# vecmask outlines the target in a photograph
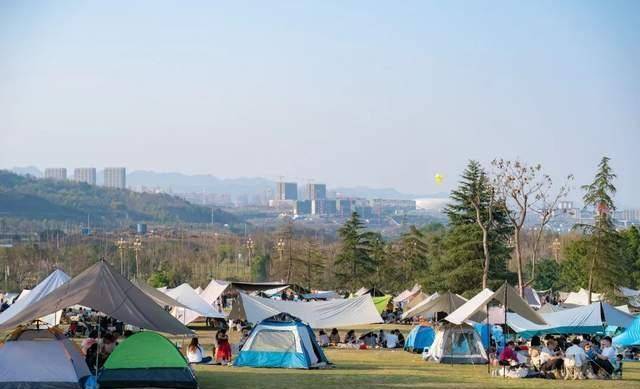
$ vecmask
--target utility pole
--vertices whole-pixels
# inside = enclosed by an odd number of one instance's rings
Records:
[[[125,275],[125,270],[124,253],[128,243],[125,239],[121,237],[116,243],[117,246],[120,252],[120,272],[123,276],[128,278],[126,274]]]
[[[135,279],[139,281],[140,271],[139,252],[142,248],[142,242],[141,240],[138,236],[133,243],[133,248],[135,255],[136,268]]]

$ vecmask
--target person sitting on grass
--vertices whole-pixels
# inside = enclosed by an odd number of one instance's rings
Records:
[[[617,354],[616,359],[616,366],[613,372],[613,373],[612,377],[622,379],[623,354]]]
[[[382,348],[386,348],[387,347],[386,336],[383,330],[381,329],[380,329],[377,337],[378,347]]]
[[[541,346],[541,342],[539,336],[533,336],[531,340],[529,350],[528,348],[529,360],[531,361],[531,365],[537,370],[539,370],[541,364],[540,360]]]
[[[599,374],[603,369],[609,375],[611,375],[615,369],[616,359],[616,354],[615,349],[611,346],[612,341],[610,336],[605,336],[600,340],[601,348],[601,352],[595,355],[595,358],[590,361],[591,366],[595,375]]]
[[[344,341],[345,344],[355,344],[357,343],[357,339],[355,334],[355,330],[349,330],[345,336]]]
[[[517,355],[515,349],[515,344],[513,341],[509,341],[505,347],[500,354],[499,359],[499,364],[502,366],[511,366],[515,364],[518,364],[518,360]]]
[[[556,340],[552,338],[547,341],[546,347],[543,347],[540,354],[540,358],[541,362],[540,371],[546,375],[555,372],[557,372],[562,369],[564,364],[562,351],[558,347]]]
[[[397,346],[398,338],[394,331],[390,331],[392,332],[388,334],[386,334],[385,341],[385,347],[390,349],[398,347]]]
[[[396,335],[398,338],[398,342],[397,344],[399,348],[403,348],[405,344],[405,339],[403,335],[398,328],[395,331]]]
[[[329,336],[329,344],[333,346],[334,346],[338,345],[341,341],[340,335],[337,329],[338,328],[333,328]]]
[[[325,331],[321,329],[320,331],[319,329],[318,344],[322,347],[326,347],[330,344],[330,340]]]
[[[196,364],[207,364],[212,361],[212,357],[206,356],[205,358],[203,348],[199,345],[199,341],[197,337],[193,337],[187,349],[187,359],[189,363]]]

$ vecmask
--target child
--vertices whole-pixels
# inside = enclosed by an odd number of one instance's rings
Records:
[[[613,372],[612,377],[613,378],[622,379],[623,356],[622,354],[621,354],[617,354],[616,357],[616,365]]]

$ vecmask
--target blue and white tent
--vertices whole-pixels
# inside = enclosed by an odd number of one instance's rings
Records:
[[[508,313],[508,325],[521,336],[528,338],[534,335],[551,334],[584,334],[605,333],[612,327],[628,328],[634,320],[633,316],[619,310],[609,304],[599,301],[586,306],[562,310],[555,312],[546,313],[542,315],[547,324],[543,325],[536,324],[531,322],[519,315],[514,313]]]
[[[404,350],[412,352],[422,352],[425,347],[430,347],[435,339],[435,333],[434,329],[430,326],[417,325],[412,328],[405,341]]]
[[[623,347],[636,346],[640,345],[640,317],[636,317],[633,321],[631,325],[621,334],[613,338],[614,345]]]
[[[310,326],[299,319],[286,313],[281,313],[265,319],[255,326],[234,362],[234,366],[307,369],[323,367],[330,364],[317,342],[314,333]]]

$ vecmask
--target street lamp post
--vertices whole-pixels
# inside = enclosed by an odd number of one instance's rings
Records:
[[[276,246],[277,250],[279,254],[280,262],[281,266],[283,263],[283,255],[285,248],[286,244],[284,238],[280,238],[277,243]]]
[[[561,247],[561,244],[558,238],[555,238],[552,244],[552,248],[556,262],[559,262],[559,255]]]
[[[135,279],[138,280],[140,275],[139,251],[142,249],[142,242],[141,240],[138,236],[133,243],[132,245],[135,255],[136,268]]]
[[[120,271],[121,275],[127,277],[127,275],[125,275],[124,252],[126,248],[128,243],[125,239],[121,237],[117,242],[116,240],[116,244],[120,252]]]

